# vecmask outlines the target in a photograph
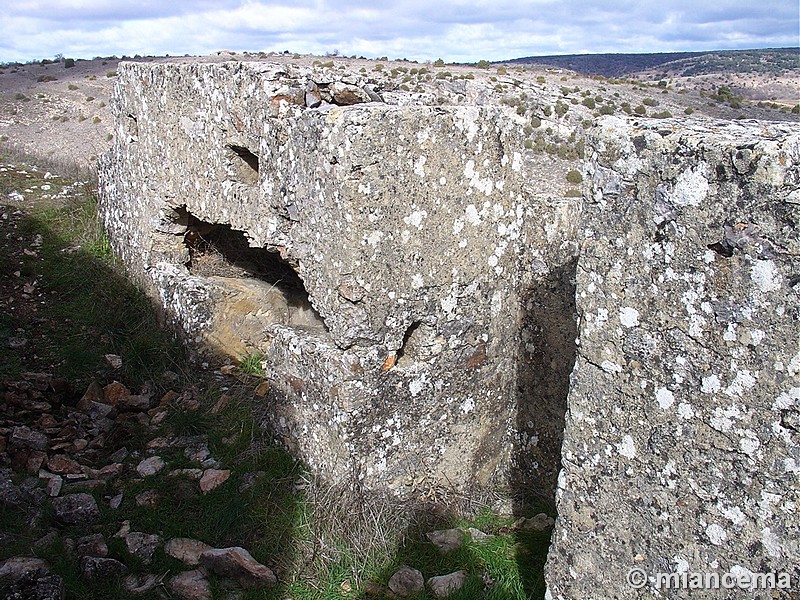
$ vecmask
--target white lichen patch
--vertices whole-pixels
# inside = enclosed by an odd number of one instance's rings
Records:
[[[726,541],[728,537],[726,530],[721,526],[715,523],[712,523],[706,527],[705,531],[711,543],[718,546],[722,545]]]
[[[701,392],[708,394],[718,393],[722,388],[719,378],[716,374],[712,374],[707,377],[702,378]]]
[[[620,455],[624,456],[629,459],[632,459],[636,457],[636,448],[635,443],[632,437],[626,434],[623,438],[621,442],[617,444],[617,450]]]
[[[665,410],[672,406],[675,400],[673,392],[666,388],[662,387],[656,391],[655,398],[660,408]]]
[[[754,284],[763,292],[769,292],[776,291],[781,288],[782,280],[780,272],[774,261],[770,260],[756,260],[751,269],[751,278]]]
[[[413,212],[408,216],[403,218],[403,221],[407,224],[421,229],[424,220],[428,214],[426,210],[418,210]]]
[[[749,370],[737,371],[735,378],[725,389],[723,393],[730,397],[740,397],[745,391],[754,387],[757,381],[756,379]]]
[[[709,183],[702,171],[705,171],[705,165],[701,165],[696,168],[684,171],[678,176],[675,185],[672,195],[672,201],[679,206],[700,206],[708,195],[709,187]]]
[[[622,325],[628,328],[631,328],[639,325],[639,318],[640,314],[639,311],[632,307],[624,307],[620,310],[619,319]]]

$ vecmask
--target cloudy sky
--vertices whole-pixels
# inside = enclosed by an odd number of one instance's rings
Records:
[[[532,55],[613,52],[654,52],[798,46],[800,15],[798,0],[397,0],[337,0],[135,0],[3,0],[0,9],[0,62],[51,58],[58,53],[77,58],[116,55],[207,54],[217,50],[280,51],[321,54],[337,51],[344,55],[383,56],[421,60],[442,58],[449,62],[507,59]]]

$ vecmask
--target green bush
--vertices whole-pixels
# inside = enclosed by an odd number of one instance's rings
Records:
[[[582,182],[583,180],[582,174],[578,170],[574,169],[568,172],[565,177],[568,182],[576,185]]]
[[[71,68],[75,66],[75,60],[71,58],[65,58],[64,61],[64,68]]]
[[[487,69],[492,65],[489,61],[483,59],[479,61],[476,65],[478,68]]]
[[[567,113],[569,109],[568,105],[562,103],[562,102],[558,101],[555,106],[555,110],[556,114],[560,117],[562,117]]]
[[[643,116],[647,114],[646,107],[640,104],[634,110],[635,114]]]
[[[658,105],[658,101],[652,98],[646,98],[641,102],[646,106],[654,107]]]
[[[688,107],[684,109],[684,112],[686,115],[690,115],[694,113],[694,109],[690,107]]]
[[[530,120],[530,126],[534,128],[538,128],[541,126],[542,122],[540,118],[536,116],[533,116]]]
[[[78,89],[78,86],[74,84],[69,84],[68,87],[69,90],[73,91]]]
[[[443,59],[439,58],[433,64],[434,67],[444,67],[445,65],[445,61],[444,63]]]
[[[581,104],[585,106],[590,109],[594,109],[596,107],[596,103],[594,99],[590,97],[587,97],[582,100]]]

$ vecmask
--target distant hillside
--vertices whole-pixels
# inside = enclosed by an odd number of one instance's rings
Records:
[[[601,75],[607,77],[619,77],[656,69],[678,76],[686,76],[719,73],[767,73],[778,74],[800,69],[800,48],[778,48],[728,51],[625,54],[596,54],[541,56],[535,56],[515,59],[503,62],[536,65],[567,69],[586,75]]]

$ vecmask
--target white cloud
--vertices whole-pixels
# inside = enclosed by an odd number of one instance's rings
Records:
[[[219,49],[321,53],[337,49],[346,55],[401,57],[420,60],[440,58],[450,61],[498,60],[532,55],[595,52],[651,52],[787,46],[797,45],[798,16],[796,0],[721,0],[705,4],[687,0],[642,1],[628,0],[586,0],[582,2],[549,0],[442,0],[438,2],[376,0],[369,3],[346,0],[335,3],[325,0],[278,1],[234,0],[147,0],[120,2],[98,0],[7,0],[0,16],[0,61],[46,58],[58,53],[79,58],[117,54],[205,54]]]

